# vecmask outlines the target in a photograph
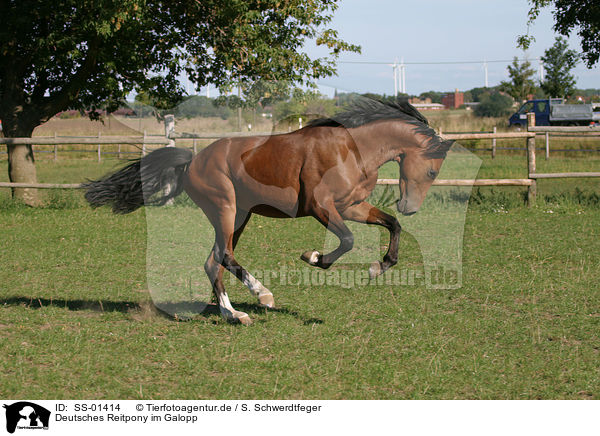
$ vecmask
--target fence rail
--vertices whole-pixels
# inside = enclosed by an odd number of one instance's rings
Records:
[[[600,172],[556,173],[536,173],[536,156],[535,139],[537,134],[544,133],[548,138],[549,132],[567,132],[573,134],[600,135],[600,128],[594,129],[585,127],[531,127],[525,132],[492,132],[470,133],[446,133],[442,135],[445,139],[464,140],[489,139],[493,141],[492,151],[495,156],[495,143],[496,139],[511,139],[520,138],[526,140],[528,178],[515,179],[436,179],[433,184],[437,186],[528,186],[528,204],[535,204],[537,190],[536,183],[537,179],[547,179],[575,177],[600,177]],[[267,135],[285,132],[246,132],[224,133],[174,133],[172,124],[166,129],[165,136],[157,137],[148,136],[132,137],[125,136],[69,137],[0,138],[0,144],[15,145],[23,144],[40,145],[55,145],[55,159],[58,145],[83,144],[93,144],[98,146],[98,158],[100,161],[101,145],[142,144],[142,154],[146,153],[146,145],[173,145],[175,139],[188,139],[194,141],[193,148],[196,152],[196,140],[207,139],[216,139],[226,137],[241,137]],[[0,188],[72,189],[82,189],[82,184],[24,183],[18,183],[0,182]],[[384,185],[391,185],[399,183],[397,179],[378,179],[377,184]],[[530,125],[535,126],[535,121],[530,119]],[[546,157],[549,149],[546,148]]]
[[[162,136],[142,136],[138,137],[126,136],[109,136],[87,137],[61,137],[50,136],[46,137],[16,138],[0,138],[0,144],[13,145],[70,145],[95,144],[107,145],[130,144],[150,144],[161,145],[169,143],[169,139]]]

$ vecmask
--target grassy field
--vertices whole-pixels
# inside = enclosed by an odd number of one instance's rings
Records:
[[[7,398],[147,398],[263,398],[326,399],[557,398],[581,399],[600,398],[600,294],[598,271],[600,264],[600,213],[598,180],[542,181],[538,206],[525,208],[522,188],[486,188],[473,191],[465,223],[462,285],[459,289],[431,290],[420,281],[390,285],[373,283],[350,286],[339,284],[311,285],[273,280],[271,287],[278,307],[274,310],[261,309],[238,282],[226,281],[234,307],[249,313],[255,321],[251,327],[227,324],[212,307],[190,321],[181,321],[154,311],[146,272],[148,231],[146,209],[124,216],[87,208],[78,192],[48,192],[45,207],[35,210],[12,203],[6,190],[0,191],[0,223],[4,235],[0,251],[0,342],[4,358],[0,371],[0,396]],[[274,220],[254,216],[235,251],[239,262],[253,271],[288,269],[302,271],[308,268],[298,257],[303,251],[323,245],[324,232],[314,220]],[[38,165],[39,181],[71,183],[98,176],[118,165],[118,161],[60,160],[56,163],[42,159]],[[524,156],[503,154],[493,161],[484,154],[479,177],[519,177],[525,174]],[[541,171],[566,170],[597,171],[598,158],[573,157],[537,162]],[[422,268],[423,262],[416,239],[406,231],[401,237],[401,255],[397,270]],[[183,204],[172,209],[182,219],[197,211]],[[397,167],[383,167],[381,176],[397,177]],[[0,180],[6,179],[6,162],[0,162]],[[351,266],[339,264],[332,269],[343,272]],[[368,264],[351,267],[367,270]]]

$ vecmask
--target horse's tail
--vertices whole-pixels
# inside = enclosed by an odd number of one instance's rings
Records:
[[[194,155],[190,150],[172,147],[165,147],[156,150],[141,158],[133,160],[130,164],[115,173],[109,174],[98,180],[89,182],[82,185],[85,190],[85,197],[92,207],[111,205],[113,212],[123,214],[132,212],[144,205],[163,205],[178,195],[183,191],[183,178],[187,172]]]

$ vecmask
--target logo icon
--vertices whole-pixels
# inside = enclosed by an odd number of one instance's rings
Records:
[[[21,401],[23,402],[17,402],[10,405],[2,405],[6,410],[6,428],[9,433],[14,433],[16,429],[48,429],[49,421],[51,412],[45,408],[31,402]]]

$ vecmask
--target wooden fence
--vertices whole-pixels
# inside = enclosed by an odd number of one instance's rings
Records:
[[[97,150],[68,150],[71,152],[93,152],[97,154],[97,158],[99,162],[102,160],[102,155],[107,153],[102,151],[102,146],[107,145],[118,145],[118,150],[109,154],[117,154],[120,159],[123,154],[138,153],[146,154],[147,146],[164,145],[170,145],[173,141],[163,136],[101,136],[99,133],[98,136],[78,137],[64,137],[54,136],[23,138],[0,138],[0,144],[11,145],[29,145],[54,146],[52,151],[55,162],[58,158],[58,145],[95,145]],[[129,152],[121,150],[121,145],[140,145],[140,152]]]
[[[551,173],[541,174],[536,172],[536,157],[535,138],[538,133],[563,131],[567,131],[572,134],[582,131],[589,132],[589,128],[574,128],[570,127],[554,128],[532,127],[526,132],[457,133],[447,133],[442,135],[445,139],[464,140],[491,139],[494,143],[498,139],[524,139],[526,144],[528,177],[516,179],[436,179],[432,185],[439,186],[526,186],[528,190],[528,205],[534,205],[536,198],[537,188],[536,183],[537,179],[576,177],[600,177],[600,172],[558,173]],[[159,137],[154,136],[130,137],[125,136],[85,137],[45,137],[23,138],[0,138],[0,144],[12,145],[23,144],[54,145],[56,157],[57,145],[84,144],[97,144],[98,159],[101,160],[101,145],[135,144],[141,145],[141,155],[145,154],[147,150],[146,145],[174,145],[176,139],[193,141],[193,148],[196,153],[196,140],[215,139],[226,137],[237,137],[261,135],[269,135],[274,132],[231,133],[177,134],[173,133],[173,124],[165,128],[168,135]],[[22,183],[0,182],[0,188],[72,189],[82,188],[80,184]],[[383,185],[398,184],[398,179],[378,179],[377,183]]]
[[[550,145],[550,138],[565,138],[600,137],[600,126],[538,126],[527,129],[530,132],[534,132],[538,135],[544,135],[545,143],[544,147],[536,149],[545,151],[545,160],[549,159],[551,150]],[[496,138],[491,138],[491,148],[473,148],[472,151],[490,151],[492,159],[496,158],[497,150],[527,150],[527,147],[501,147],[497,146]],[[581,152],[588,153],[600,152],[600,148],[593,149],[591,148],[572,148],[567,149],[555,149],[555,151],[562,152]],[[497,128],[493,126],[493,132],[487,132],[496,134]]]

